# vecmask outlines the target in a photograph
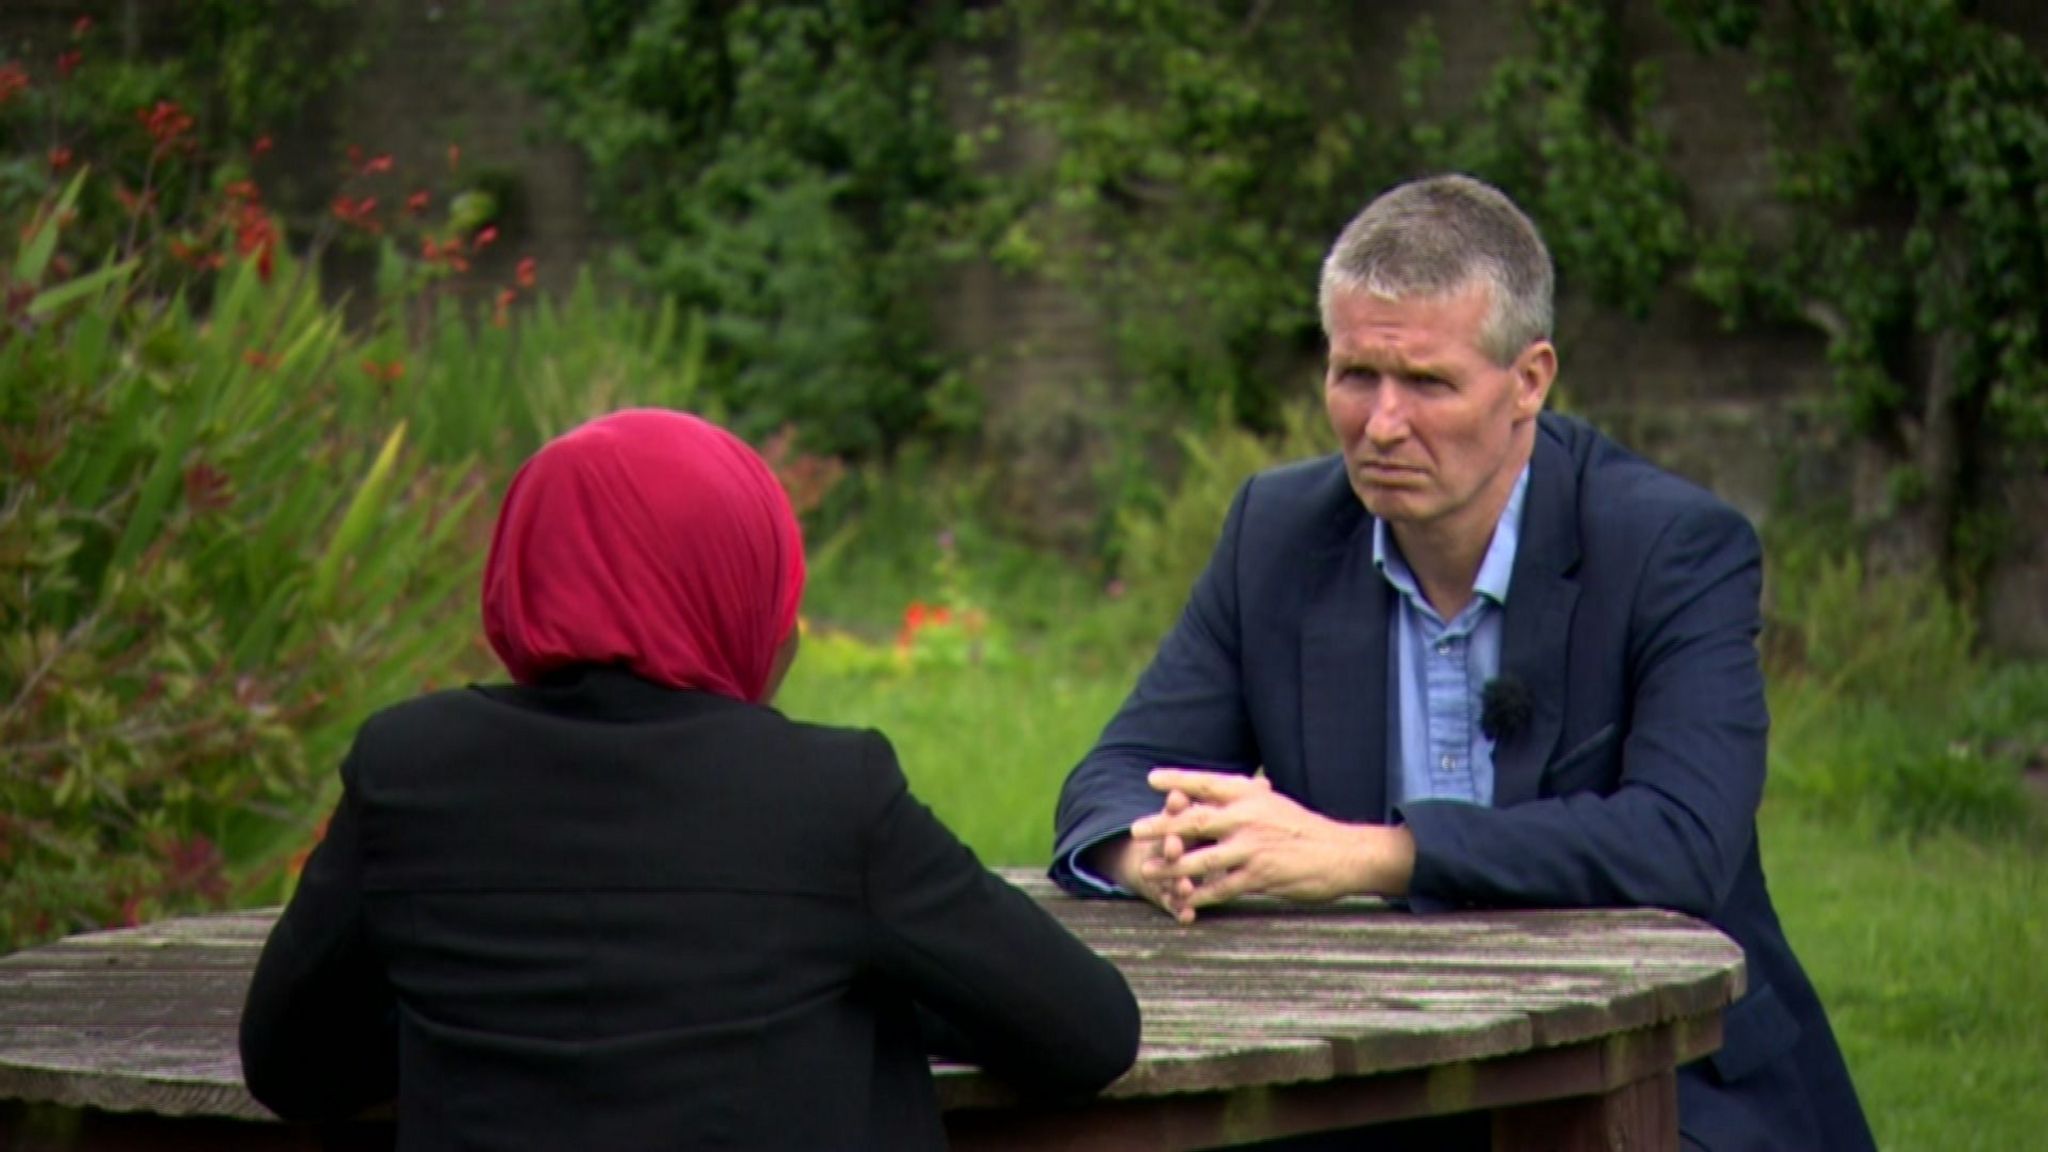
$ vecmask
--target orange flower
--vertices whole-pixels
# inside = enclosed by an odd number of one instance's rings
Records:
[[[459,145],[451,143],[448,148],[447,155],[448,166],[451,172],[456,171],[459,167],[461,155],[461,149]]]
[[[515,279],[520,288],[531,289],[535,287],[537,279],[535,260],[531,257],[525,257],[519,261],[515,271]]]
[[[493,320],[494,325],[501,328],[506,327],[509,323],[509,311],[511,304],[516,300],[517,292],[513,289],[507,288],[498,292]]]

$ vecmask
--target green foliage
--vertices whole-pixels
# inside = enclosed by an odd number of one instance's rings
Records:
[[[1125,610],[1131,631],[1124,642],[1149,650],[1172,624],[1213,551],[1225,515],[1238,491],[1252,474],[1281,463],[1324,455],[1336,448],[1319,408],[1300,403],[1284,411],[1280,432],[1263,438],[1220,420],[1206,434],[1185,433],[1179,438],[1184,458],[1179,477],[1169,496],[1156,509],[1130,508],[1119,516]]]
[[[343,413],[351,421],[368,418],[371,410],[401,414],[427,458],[446,464],[481,462],[501,467],[524,459],[550,438],[604,412],[627,407],[668,407],[723,419],[716,405],[703,403],[699,392],[706,336],[700,316],[685,316],[671,299],[649,304],[600,290],[586,269],[565,296],[538,296],[514,324],[485,324],[445,297],[408,288],[403,272],[387,273],[387,322],[360,348],[366,377],[400,375],[350,396],[357,409]],[[387,268],[410,265],[387,245]]]
[[[1527,16],[1535,42],[1530,55],[1503,60],[1480,99],[1481,119],[1463,135],[1449,133],[1449,147],[1459,166],[1489,177],[1512,194],[1537,221],[1558,265],[1561,285],[1583,286],[1591,297],[1643,316],[1674,269],[1692,253],[1693,241],[1680,186],[1666,159],[1670,142],[1655,124],[1658,78],[1654,66],[1628,63],[1608,4],[1549,0],[1530,5]]]
[[[333,51],[335,24],[357,0],[187,0],[177,4],[128,6],[138,23],[126,32],[81,17],[63,42],[22,45],[40,56],[32,83],[13,101],[0,100],[0,216],[18,216],[38,199],[49,174],[89,161],[109,179],[96,182],[78,206],[80,218],[67,227],[68,242],[96,256],[119,244],[134,245],[138,225],[182,218],[208,193],[208,178],[222,157],[243,157],[260,136],[292,123],[308,102],[361,68],[360,51]],[[180,131],[167,135],[148,128],[150,111],[162,107],[189,118]],[[122,41],[143,38],[176,46],[172,51],[146,58],[129,51]],[[142,201],[141,211],[123,202],[123,192]]]
[[[952,213],[967,191],[925,62],[936,18],[878,0],[719,4],[703,0],[548,0],[543,6],[556,52],[532,51],[525,61],[555,108],[564,131],[591,157],[603,206],[627,242],[627,270],[638,282],[703,313],[708,331],[703,386],[727,410],[737,431],[754,437],[795,422],[814,449],[870,454],[958,416],[957,383],[944,373],[931,351],[925,307]]]
[[[99,286],[83,293],[38,278],[40,237],[58,225],[48,210],[11,266],[8,299],[21,301],[0,341],[0,417],[10,462],[0,489],[0,851],[11,874],[0,900],[0,939],[13,941],[222,899],[274,845],[303,836],[302,811],[316,800],[348,731],[367,709],[450,675],[462,662],[473,627],[460,605],[474,582],[477,554],[465,529],[478,486],[460,473],[430,471],[404,445],[402,421],[339,422],[340,396],[351,390],[350,339],[306,277],[266,278],[253,261],[231,266],[203,320],[180,298],[139,294],[125,275],[94,274]]]
[[[2040,823],[2019,783],[2026,729],[2021,710],[2035,681],[2006,674],[1989,679],[1973,652],[1972,618],[1930,576],[1875,576],[1865,572],[1852,553],[1812,544],[1782,527],[1773,533],[1769,621],[1765,638],[1777,733],[1773,771],[1781,793],[1832,815],[1867,819],[1884,831],[1918,837],[1949,829],[1992,838],[2024,832]]]
[[[1138,405],[1171,422],[1225,405],[1234,418],[1270,428],[1290,391],[1289,361],[1319,352],[1315,272],[1336,228],[1362,205],[1364,195],[1397,179],[1392,126],[1369,119],[1356,107],[1349,4],[1239,5],[1020,0],[986,34],[1016,38],[1027,66],[1013,131],[1049,136],[1058,146],[1057,163],[1018,175],[999,208],[1009,221],[996,246],[997,258],[1043,271],[1092,295],[1113,329],[1122,372],[1142,385]]]
[[[1986,539],[1970,515],[2011,453],[2040,460],[2048,441],[2048,238],[2048,65],[2023,43],[1952,0],[1838,0],[1796,5],[1773,19],[1758,0],[1662,0],[1673,20],[1701,43],[1746,50],[1767,67],[1760,87],[1770,118],[1780,196],[1793,210],[1795,234],[1784,250],[1754,254],[1755,247],[1731,236],[1712,246],[1695,283],[1734,317],[1799,318],[1824,331],[1837,380],[1854,422],[1920,469],[1911,496],[1932,504],[1944,554],[1953,548],[1964,569],[1983,559],[1960,546]]]

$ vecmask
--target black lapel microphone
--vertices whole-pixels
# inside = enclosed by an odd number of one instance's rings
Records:
[[[1518,677],[1508,674],[1489,680],[1483,685],[1480,697],[1480,727],[1483,734],[1497,744],[1511,738],[1527,728],[1533,716],[1533,696],[1526,684]]]

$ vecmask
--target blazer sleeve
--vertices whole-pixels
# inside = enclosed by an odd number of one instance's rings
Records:
[[[1755,640],[1760,628],[1761,551],[1754,530],[1739,513],[1716,502],[1672,519],[1650,551],[1630,610],[1626,724],[1618,785],[1608,792],[1579,791],[1499,810],[1431,800],[1401,808],[1418,846],[1412,893],[1420,905],[1656,906],[1705,917],[1719,909],[1750,850],[1765,777],[1768,714]]]
[[[1058,800],[1051,879],[1078,895],[1102,894],[1075,874],[1071,859],[1080,850],[1126,832],[1134,821],[1159,810],[1163,799],[1146,782],[1151,768],[1164,765],[1251,774],[1260,761],[1243,696],[1237,572],[1239,545],[1254,479],[1241,486],[1229,509],[1219,540],[1179,619],[1096,744],[1067,777]]]
[[[867,769],[878,777],[879,803],[865,850],[864,899],[873,923],[877,965],[941,1023],[949,1055],[968,1059],[1024,1088],[1055,1093],[1085,1093],[1101,1089],[1128,1069],[1136,1057],[1140,1029],[1137,1005],[1121,972],[1096,954],[1030,898],[993,874],[910,792],[888,742],[872,733]]]
[[[398,1070],[395,998],[367,940],[363,917],[361,832],[349,765],[343,765],[344,793],[331,817],[325,837],[309,857],[295,893],[265,943],[249,987],[240,1023],[239,1046],[245,1082],[252,1096],[283,1119],[312,1122],[344,1119],[396,1097]]]

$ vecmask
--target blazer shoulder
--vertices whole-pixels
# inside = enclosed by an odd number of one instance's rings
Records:
[[[1256,550],[1250,554],[1261,555],[1291,544],[1311,543],[1350,532],[1365,513],[1349,481],[1341,455],[1333,454],[1287,463],[1259,471],[1249,478],[1240,490],[1242,533]]]

